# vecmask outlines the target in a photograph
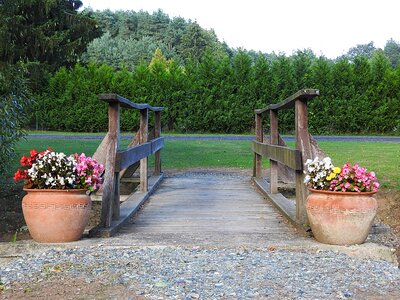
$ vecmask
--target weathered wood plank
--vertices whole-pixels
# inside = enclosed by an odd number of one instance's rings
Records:
[[[149,179],[149,188],[147,192],[143,193],[135,193],[130,196],[125,202],[121,204],[120,209],[120,217],[116,220],[112,220],[110,226],[106,228],[100,224],[89,231],[89,237],[110,237],[116,234],[124,225],[128,223],[129,219],[134,215],[156,190],[159,186],[163,178],[163,173],[159,176],[154,176]]]
[[[114,178],[114,193],[112,207],[112,220],[118,220],[120,216],[120,174],[117,172],[116,171]]]
[[[276,104],[272,104],[262,109],[256,109],[255,112],[257,114],[261,114],[269,111],[270,110],[278,110],[282,109],[291,108],[295,106],[295,102],[298,98],[304,101],[307,101],[319,95],[319,90],[315,89],[303,89],[290,96],[281,102],[280,102]]]
[[[155,119],[154,138],[156,139],[160,137],[161,135],[161,113],[160,111],[156,111],[155,114]],[[155,158],[154,175],[160,175],[161,171],[162,171],[161,166],[161,148],[159,148],[155,153]],[[154,147],[155,150],[158,147]],[[165,144],[161,145],[164,146],[164,145]]]
[[[262,176],[262,157],[259,153],[254,153],[253,173],[253,176],[257,178],[261,178]],[[255,115],[256,129],[256,141],[260,142],[261,143],[263,142],[263,138],[262,121],[262,116],[261,114],[257,114]]]
[[[243,240],[251,243],[255,240],[253,234],[261,234],[271,241],[276,239],[280,241],[292,233],[285,223],[283,217],[252,188],[248,180],[210,175],[167,178],[150,200],[132,220],[130,225],[124,228],[122,232],[134,235],[139,233],[143,236],[151,236],[156,240],[164,239],[171,234],[172,238],[180,234],[184,239],[189,235],[198,239],[203,239],[205,234],[223,234],[217,239],[228,239],[232,243],[232,237],[225,238],[226,233],[243,234],[237,241],[242,245]]]
[[[296,149],[300,150],[302,155],[302,165],[308,159],[312,159],[312,152],[311,141],[310,136],[308,130],[308,117],[307,102],[298,99],[295,103],[295,116],[296,122],[295,126],[296,142]],[[304,174],[299,169],[296,173],[296,217],[298,222],[304,224],[308,223],[306,209],[306,202],[307,192],[306,187],[304,183]]]
[[[308,235],[309,230],[308,226],[304,226],[304,224],[297,222],[296,213],[296,206],[294,202],[288,199],[279,193],[275,194],[271,194],[270,191],[269,184],[266,180],[262,179],[258,179],[254,178],[253,180],[256,186],[263,195],[270,201],[271,201],[280,212],[297,228],[304,234]]]
[[[270,141],[272,145],[278,145],[279,143],[278,121],[278,115],[277,111],[273,110],[270,110]],[[270,158],[270,192],[274,194],[278,192],[278,161],[274,160],[275,159]]]
[[[116,165],[115,163],[117,150],[119,146],[120,136],[119,128],[120,118],[120,113],[119,115],[120,108],[119,103],[110,103],[108,111],[109,119],[108,146],[106,156],[104,179],[103,188],[102,202],[102,206],[100,220],[100,225],[105,228],[110,227],[111,222],[113,214],[117,214],[119,213],[112,210],[115,208],[114,203],[114,199],[118,196],[117,193],[120,190],[116,190],[115,187],[116,182],[115,178],[117,174]]]
[[[148,109],[152,111],[162,111],[164,107],[153,107],[148,104],[139,103],[135,103],[123,97],[116,94],[111,93],[109,94],[101,94],[97,97],[101,100],[111,103],[111,102],[115,102],[120,103],[121,107],[129,108],[133,108],[141,110]]]
[[[257,141],[253,141],[252,146],[252,150],[256,153],[263,156],[279,162],[295,170],[303,170],[301,155],[301,152],[298,150],[280,146],[274,145],[263,144]]]
[[[154,154],[155,154],[164,147],[165,143],[165,138],[163,137],[159,137],[154,139],[151,141],[151,153]]]
[[[144,109],[140,111],[140,143],[143,144],[148,142],[148,114],[149,110],[148,109]],[[145,157],[140,160],[140,191],[145,193],[148,189],[148,159],[149,158]],[[151,148],[151,143],[150,146]]]
[[[106,156],[108,148],[108,146],[110,142],[110,138],[109,133],[107,133],[93,155],[93,158],[97,160],[98,163],[105,165],[106,160]]]
[[[122,170],[150,155],[152,154],[152,147],[151,142],[146,142],[148,143],[141,144],[127,149],[122,151],[118,151],[116,159],[117,170]]]

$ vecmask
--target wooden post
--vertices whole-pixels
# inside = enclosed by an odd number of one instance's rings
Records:
[[[119,173],[115,171],[116,169],[115,161],[120,139],[120,134],[119,130],[120,126],[120,104],[115,102],[110,102],[108,110],[109,124],[107,152],[105,166],[105,173],[103,186],[102,205],[100,221],[100,225],[105,228],[110,227],[113,216],[119,215]]]
[[[279,143],[278,121],[278,115],[277,111],[273,110],[270,110],[270,143],[273,145],[278,145]],[[278,192],[278,162],[270,159],[270,194],[274,194]]]
[[[263,143],[262,119],[262,114],[255,113],[255,123],[256,123],[255,127],[256,141]],[[253,177],[260,178],[262,177],[262,156],[256,153],[254,154],[253,173]]]
[[[156,111],[155,114],[155,125],[154,138],[157,138],[161,136],[161,113],[160,111]],[[155,153],[155,164],[154,175],[158,176],[159,175],[161,174],[161,150],[160,150]]]
[[[308,129],[308,116],[307,105],[305,101],[299,99],[295,101],[295,120],[296,148],[301,151],[302,155],[302,164],[308,159],[312,157],[312,151]],[[306,211],[306,202],[307,192],[306,187],[304,183],[304,173],[301,171],[296,171],[296,218],[297,222],[304,225],[308,223]]]
[[[119,172],[115,172],[114,183],[114,195],[113,199],[112,216],[112,220],[118,220],[120,216],[120,174]]]
[[[140,144],[142,144],[148,142],[148,108],[140,110]],[[140,160],[140,191],[143,192],[147,192],[148,188],[148,159],[147,157]]]

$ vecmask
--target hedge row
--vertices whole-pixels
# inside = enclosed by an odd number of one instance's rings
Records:
[[[36,106],[31,115],[31,126],[38,124],[39,129],[70,131],[83,131],[94,132],[107,130],[107,106],[96,98],[99,93],[110,92],[119,94],[136,102],[143,102],[165,107],[162,120],[164,129],[182,132],[215,132],[238,133],[249,132],[254,127],[254,109],[279,102],[298,90],[304,88],[318,88],[321,95],[310,102],[310,129],[315,134],[354,133],[377,133],[400,134],[400,67],[393,68],[384,53],[377,51],[371,60],[360,56],[351,61],[343,58],[336,61],[331,61],[323,57],[315,57],[309,53],[300,51],[291,57],[279,56],[269,59],[260,54],[255,59],[245,52],[239,51],[232,59],[226,56],[216,56],[207,51],[200,62],[187,63],[185,66],[166,60],[158,50],[150,65],[139,64],[132,72],[125,69],[115,70],[111,66],[90,64],[86,66],[78,65],[70,69],[62,68],[51,77],[45,93],[36,96]],[[138,114],[128,110],[123,112],[121,123],[122,130],[136,130],[138,125]],[[294,128],[293,111],[279,114],[281,131],[291,132]]]

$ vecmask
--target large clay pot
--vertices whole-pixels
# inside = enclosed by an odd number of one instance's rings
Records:
[[[310,193],[307,199],[306,207],[308,217],[313,234],[316,240],[322,243],[338,245],[343,245],[362,244],[366,239],[370,231],[372,224],[377,212],[377,201],[373,196],[376,192],[365,192],[361,193],[353,192],[340,192],[324,191],[309,189]]]
[[[78,240],[81,238],[88,220],[91,207],[91,200],[85,189],[67,190],[41,189],[24,189],[27,193],[22,202],[23,214],[31,236],[36,242],[51,243],[69,242]]]

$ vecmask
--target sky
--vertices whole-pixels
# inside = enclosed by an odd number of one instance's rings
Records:
[[[202,27],[206,29],[213,29],[221,42],[225,41],[230,47],[241,48],[269,53],[273,52],[291,54],[296,50],[311,49],[318,55],[324,55],[329,58],[334,58],[346,53],[348,49],[359,44],[367,44],[373,40],[375,47],[383,48],[387,40],[391,38],[400,42],[400,0],[270,0],[165,0],[82,0],[85,8],[90,6],[93,10],[128,10],[152,12],[161,9],[172,18],[178,16],[195,21]]]

